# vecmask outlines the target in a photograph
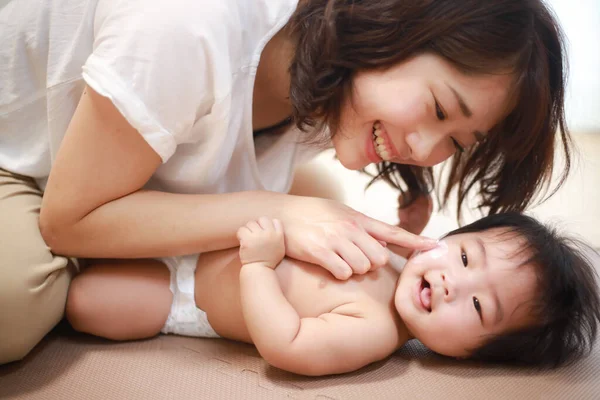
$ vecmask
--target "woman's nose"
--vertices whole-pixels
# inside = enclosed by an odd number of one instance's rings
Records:
[[[439,139],[435,135],[423,133],[416,132],[412,132],[407,135],[405,140],[409,148],[411,155],[412,160],[419,162],[425,162],[430,156],[433,151],[439,143]]]

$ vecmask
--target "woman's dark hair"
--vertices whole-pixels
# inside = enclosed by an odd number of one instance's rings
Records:
[[[570,168],[570,138],[564,115],[564,100],[566,65],[562,32],[554,16],[541,0],[306,0],[301,2],[289,25],[296,44],[296,52],[290,68],[291,79],[290,96],[295,121],[299,128],[328,125],[333,135],[337,130],[342,102],[352,91],[352,78],[357,71],[385,69],[418,54],[430,52],[443,57],[464,73],[473,74],[511,73],[515,77],[514,96],[517,104],[509,115],[489,132],[485,139],[462,154],[457,153],[452,160],[448,183],[444,188],[443,202],[445,206],[453,189],[458,188],[458,216],[469,192],[475,187],[481,194],[479,206],[492,214],[505,211],[523,211],[550,181],[554,160],[556,133],[560,135],[566,165],[555,190],[562,184]],[[418,196],[434,190],[435,182],[431,168],[384,162],[378,165],[378,176],[403,192],[406,206]]]
[[[488,338],[484,344],[471,352],[471,358],[486,361],[531,365],[543,367],[555,367],[576,360],[589,352],[594,344],[600,320],[600,297],[596,271],[581,249],[586,246],[582,243],[559,235],[556,230],[545,226],[532,218],[518,213],[506,213],[489,216],[451,232],[448,236],[457,234],[482,232],[497,228],[504,229],[497,240],[502,240],[502,235],[511,238],[518,236],[526,241],[518,253],[526,255],[524,265],[532,265],[536,271],[537,285],[534,298],[530,304],[532,315],[537,322],[534,326]]]

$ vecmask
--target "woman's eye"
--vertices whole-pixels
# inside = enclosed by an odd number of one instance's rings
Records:
[[[438,119],[438,120],[443,121],[446,119],[446,116],[439,104],[437,100],[435,100],[435,104],[436,116]]]
[[[465,149],[464,148],[464,147],[460,145],[457,140],[452,137],[451,138],[452,142],[455,148],[459,153],[463,153]]]
[[[468,259],[466,254],[463,250],[461,253],[461,259],[464,266],[465,267],[469,266],[468,265]]]

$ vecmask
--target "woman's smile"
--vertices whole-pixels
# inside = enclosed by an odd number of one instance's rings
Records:
[[[507,108],[509,91],[513,79],[511,75],[470,76],[466,75],[438,56],[424,53],[384,71],[365,71],[356,75],[353,82],[352,98],[347,100],[342,106],[338,132],[334,132],[333,143],[340,162],[347,168],[355,170],[364,168],[369,164],[383,161],[422,166],[433,166],[452,156],[457,150],[456,143],[460,143],[461,147],[470,146],[476,142],[472,134],[474,130],[486,132],[501,120]],[[448,85],[452,86],[470,106],[469,117],[462,113],[456,96],[448,95]],[[443,106],[443,113],[438,111]]]

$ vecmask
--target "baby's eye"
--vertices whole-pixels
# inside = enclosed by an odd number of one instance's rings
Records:
[[[463,250],[461,253],[461,259],[464,266],[465,267],[469,266],[468,265],[468,259],[466,254]]]
[[[476,310],[480,317],[481,319],[482,317],[481,305],[477,297],[473,297],[473,304]]]

